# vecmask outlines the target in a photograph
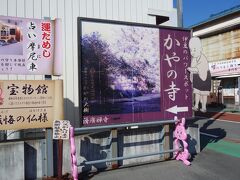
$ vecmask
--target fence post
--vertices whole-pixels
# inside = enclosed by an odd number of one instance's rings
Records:
[[[46,140],[45,148],[46,150],[46,160],[44,164],[45,164],[45,168],[44,166],[45,172],[47,177],[52,177],[54,175],[53,164],[53,139],[52,134],[53,136],[53,132],[52,128],[46,128],[45,136]],[[45,75],[45,80],[52,80],[52,76],[50,75]],[[50,20],[50,18],[48,17],[44,17],[44,19],[46,19]]]
[[[118,146],[117,133],[117,129],[113,129],[111,130],[112,138],[112,158],[114,158],[118,157]],[[114,169],[118,168],[118,161],[113,161],[112,164],[112,169]]]
[[[47,127],[45,136],[46,140],[46,155],[45,168],[46,176],[48,177],[52,177],[54,175],[53,172],[53,139],[52,135],[53,131],[51,128],[48,128]]]

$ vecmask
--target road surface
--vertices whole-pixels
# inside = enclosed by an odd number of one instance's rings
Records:
[[[240,170],[239,172],[240,162],[240,158],[237,158],[216,152],[208,149],[204,149],[201,153],[196,156],[193,161],[191,166],[187,167],[180,162],[174,160],[144,165],[131,167],[108,171],[97,173],[99,174],[90,174],[87,178],[86,176],[82,179],[88,179],[92,176],[92,180],[176,180],[234,180],[238,180],[240,176]]]

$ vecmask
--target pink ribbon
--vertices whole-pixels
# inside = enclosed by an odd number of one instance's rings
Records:
[[[72,175],[74,180],[78,180],[78,174],[77,165],[76,150],[74,135],[74,129],[71,125],[70,130],[70,143],[71,155],[72,171]]]

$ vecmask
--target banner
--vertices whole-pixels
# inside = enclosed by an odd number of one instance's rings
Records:
[[[192,116],[192,89],[188,70],[186,69],[190,66],[191,60],[188,44],[190,37],[190,31],[188,30],[167,28],[151,25],[101,20],[83,18],[79,18],[79,50],[80,54],[79,65],[79,74],[80,82],[79,97],[81,117],[83,118],[83,125],[89,126],[139,122],[163,120],[173,119],[176,114],[179,118]]]
[[[37,81],[31,80],[14,80],[4,81],[0,80],[0,130],[24,129],[37,128],[45,128],[53,126],[53,120],[59,119],[63,119],[63,80],[41,80]]]
[[[0,74],[34,75],[62,75],[62,42],[61,21],[60,19],[52,20],[47,20],[33,19],[13,17],[4,16],[0,16]]]
[[[220,61],[212,62],[209,63],[209,67],[211,74],[211,76],[218,76],[235,75],[240,74],[240,58],[236,58],[238,59],[233,59]]]

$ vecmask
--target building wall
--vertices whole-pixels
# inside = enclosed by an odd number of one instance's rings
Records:
[[[77,16],[106,19],[135,22],[155,24],[155,16],[148,16],[149,9],[153,9],[155,12],[159,12],[158,14],[162,12],[168,13],[170,17],[170,21],[164,24],[171,26],[177,26],[176,11],[173,7],[173,0],[0,0],[0,15],[35,18],[42,18],[46,17],[55,18],[61,18],[63,22],[63,60],[64,62],[63,77],[53,77],[53,79],[59,78],[64,80],[64,99],[65,119],[71,120],[73,125],[79,125],[78,107],[79,103],[78,96],[78,62],[77,31]],[[44,79],[44,76],[38,75],[33,76],[17,75],[0,75],[0,79],[19,80],[27,79],[30,80],[39,80]]]
[[[198,24],[200,25],[193,28],[193,36],[199,36],[201,39],[204,53],[207,57],[209,62],[217,62],[221,63],[221,60],[225,62],[229,60],[240,59],[240,31],[239,24],[240,22],[239,11],[229,15],[228,15],[219,19],[208,22],[204,24]],[[232,71],[228,73],[224,73],[224,76],[220,75],[216,80],[212,81],[212,98],[208,101],[209,103],[213,102],[217,102],[222,103],[228,105],[234,105],[239,103],[239,86],[236,77],[240,74],[236,71],[234,72]],[[222,89],[218,91],[219,85]]]
[[[237,29],[233,29],[223,33],[221,33],[204,38],[200,39],[202,40],[203,51],[204,53],[207,57],[210,63],[211,62],[215,62],[224,60],[224,61],[228,60],[239,59],[240,57],[240,30],[239,28]],[[227,78],[219,79],[222,87],[221,96],[223,97],[219,97],[224,104],[229,106],[230,104],[234,105],[239,103],[239,98],[238,91],[239,91],[236,78],[235,77],[230,75],[229,78]],[[216,87],[212,87],[216,89],[218,88]],[[215,91],[215,92],[217,96],[217,91]]]
[[[215,61],[228,60],[239,58],[240,58],[240,29],[236,29],[205,38],[202,39],[202,43],[203,49],[204,54],[208,57],[209,62]]]

